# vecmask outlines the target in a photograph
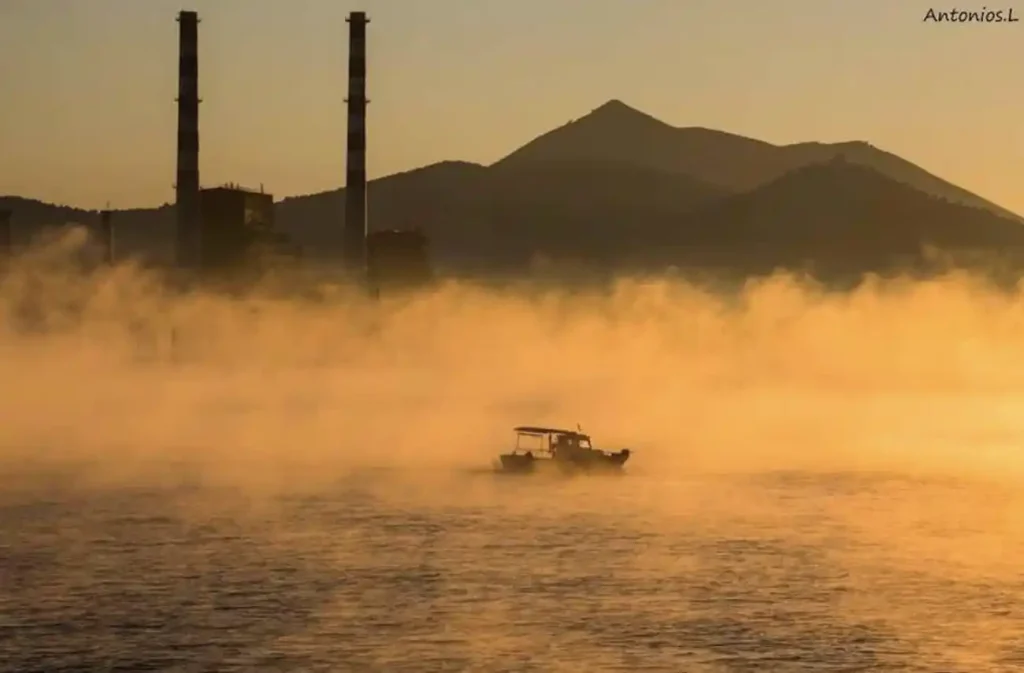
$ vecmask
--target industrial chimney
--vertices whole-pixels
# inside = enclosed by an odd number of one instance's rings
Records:
[[[176,261],[180,267],[195,268],[200,264],[201,245],[198,153],[199,149],[198,126],[199,119],[198,76],[198,14],[194,11],[181,11],[176,19],[180,24],[178,112],[176,195],[177,228],[176,235]]]
[[[366,236],[367,232],[366,197],[366,84],[366,25],[369,21],[365,12],[352,12],[346,20],[349,24],[349,45],[347,119],[347,142],[345,222],[343,234],[343,253],[347,268],[356,273],[364,272],[366,264]]]
[[[109,210],[103,210],[100,214],[100,235],[103,248],[103,256],[104,264],[109,265],[113,265],[115,252],[114,247],[115,243],[112,219],[112,212]]]

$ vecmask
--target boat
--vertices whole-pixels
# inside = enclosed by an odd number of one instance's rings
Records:
[[[498,468],[504,473],[530,473],[539,469],[552,468],[565,472],[619,471],[630,457],[631,451],[627,448],[612,452],[595,448],[589,436],[578,425],[576,431],[556,428],[533,426],[518,426],[513,429],[516,436],[515,446],[509,453],[500,454]]]

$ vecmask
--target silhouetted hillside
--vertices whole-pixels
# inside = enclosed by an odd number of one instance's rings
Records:
[[[654,244],[663,237],[663,232],[676,228],[681,218],[694,209],[728,195],[724,190],[687,176],[619,162],[567,161],[524,166],[496,166],[488,169],[481,191],[474,204],[473,219],[479,223],[480,234],[471,249],[478,255],[486,251],[486,257],[495,264],[522,265],[538,255],[568,260],[589,261],[613,264],[633,256],[635,250]]]
[[[889,177],[925,192],[958,203],[991,209],[995,212],[1012,217],[1016,215],[976,195],[937,177],[901,158],[860,141],[829,144],[810,142],[781,146],[720,131],[697,127],[677,128],[658,120],[619,101],[613,99],[583,117],[542,135],[500,160],[495,165],[522,165],[542,162],[575,160],[627,162],[660,170],[685,174],[736,192],[744,192],[765,184],[801,166],[826,162],[838,156],[870,167]]]
[[[446,227],[466,227],[464,203],[478,193],[485,167],[466,162],[443,162],[436,164],[370,181],[368,185],[368,217],[372,229],[383,229],[420,227],[432,234],[438,233]],[[286,198],[276,205],[277,226],[287,233],[313,256],[332,257],[340,254],[341,239],[340,234],[345,219],[344,206],[344,188],[306,196]]]
[[[854,270],[877,269],[917,259],[925,246],[962,252],[984,250],[1008,253],[1024,249],[1024,225],[984,209],[950,203],[901,184],[868,167],[850,161],[836,160],[798,169],[754,191],[726,198],[690,214],[672,246],[685,258],[721,259],[728,265],[762,269],[776,265],[797,266],[813,260],[821,267]]]
[[[174,237],[175,213],[173,205],[166,204],[157,208],[118,210],[114,215],[117,227],[116,244],[121,255],[143,257],[155,261],[168,262],[173,259],[172,249]],[[75,224],[96,228],[100,220],[99,212],[45,203],[37,200],[13,196],[0,196],[0,209],[12,211],[12,242],[17,246],[26,245],[49,228]]]
[[[469,163],[446,162],[372,181],[368,187],[368,211],[372,229],[421,227],[430,237],[432,250],[443,261],[477,267],[523,263],[536,251],[597,259],[612,257],[626,235],[640,244],[659,229],[670,227],[693,208],[725,195],[723,190],[687,177],[625,164],[586,162],[548,163],[540,166],[486,168]],[[283,200],[278,206],[278,225],[319,254],[336,254],[340,243],[339,233],[344,221],[344,189],[311,196]]]
[[[14,196],[0,196],[0,209],[11,211],[15,217],[15,225],[14,237],[16,241],[22,240],[21,234],[27,234],[39,227],[60,224],[71,221],[88,224],[99,219],[98,213],[93,211],[87,211],[68,206],[50,204],[38,200]]]
[[[807,143],[781,147],[719,131],[675,128],[613,100],[585,117],[538,138],[490,167],[459,161],[444,162],[371,181],[367,189],[370,229],[419,228],[429,235],[432,258],[443,267],[486,272],[520,268],[541,256],[555,264],[578,261],[606,267],[661,267],[667,264],[716,264],[750,272],[814,261],[821,267],[868,270],[917,256],[924,246],[1003,252],[1024,244],[1024,226],[1016,216],[931,175],[911,163],[861,142],[833,144]],[[276,207],[277,228],[303,248],[305,258],[337,258],[344,219],[344,189],[281,200]],[[170,260],[173,243],[174,208],[164,207],[115,213],[118,253]],[[96,213],[3,196],[0,207],[14,210],[15,242],[23,241],[42,225],[97,222]]]
[[[549,203],[570,203],[584,209],[599,210],[604,207],[642,204],[664,210],[688,209],[698,204],[728,195],[729,191],[718,186],[687,176],[619,161],[566,160],[520,165],[496,165],[486,172],[484,182],[493,198],[508,202],[526,204]]]

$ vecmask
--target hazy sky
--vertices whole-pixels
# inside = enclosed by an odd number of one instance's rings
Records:
[[[362,9],[369,13],[369,170],[374,177],[450,158],[489,163],[537,136],[616,97],[673,125],[717,128],[774,142],[865,140],[1023,214],[1024,24],[923,24],[929,5],[917,0],[366,0],[360,4],[335,0],[97,0],[0,0],[0,191],[86,207],[155,205],[173,199],[178,9],[200,12],[201,180],[206,185],[228,182],[259,185],[279,196],[322,191],[343,184],[347,37],[346,13]]]

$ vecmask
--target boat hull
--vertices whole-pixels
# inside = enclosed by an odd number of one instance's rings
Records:
[[[611,472],[620,471],[629,458],[631,453],[627,448],[615,453],[595,452],[589,455],[565,458],[539,457],[530,453],[521,454],[517,453],[502,454],[499,458],[501,471],[509,473],[525,474],[543,470],[555,469],[559,471],[571,473],[582,472]]]

